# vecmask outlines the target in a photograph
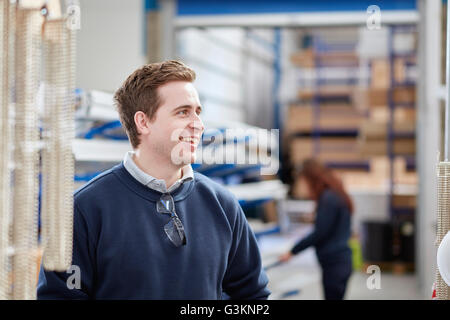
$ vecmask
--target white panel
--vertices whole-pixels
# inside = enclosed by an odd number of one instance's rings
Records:
[[[77,40],[77,87],[88,89],[94,89],[112,92],[116,90],[131,72],[145,63],[144,48],[144,16],[142,0],[130,0],[126,1],[118,0],[80,0],[81,14],[81,28],[78,33]]]
[[[418,228],[416,247],[416,251],[418,271],[422,293],[426,299],[431,297],[431,287],[435,279],[436,261],[436,253],[437,249],[434,244],[436,236],[437,193],[437,180],[436,175],[437,153],[440,147],[440,130],[439,101],[436,93],[440,86],[441,70],[441,20],[441,0],[420,0],[418,2],[421,15],[421,22],[419,32],[419,72],[418,83],[417,136],[417,167],[419,179],[418,208],[416,222]]]
[[[181,31],[177,34],[178,50],[178,55],[182,61],[186,63],[195,70],[197,77],[194,84],[200,95],[201,102],[204,108],[203,118],[207,120],[210,119],[218,119],[238,121],[244,121],[245,117],[242,95],[242,51],[240,46],[242,42],[243,31],[235,28],[226,28],[218,30],[207,30],[189,29]],[[225,42],[222,45],[215,42]],[[223,46],[229,43],[230,47]],[[214,41],[214,39],[219,39],[219,41]]]
[[[202,113],[202,119],[206,121],[209,120],[215,120],[220,119],[226,121],[237,121],[242,122],[244,117],[244,112],[242,109],[226,107],[222,105],[214,103],[208,103],[204,105],[204,110]]]

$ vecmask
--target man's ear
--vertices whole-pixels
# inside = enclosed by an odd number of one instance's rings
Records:
[[[150,132],[150,126],[149,128],[150,121],[146,114],[145,113],[141,111],[137,111],[134,116],[134,120],[137,130],[139,134],[149,134]]]

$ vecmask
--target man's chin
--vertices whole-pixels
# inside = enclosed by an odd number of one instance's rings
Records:
[[[195,163],[196,159],[196,157],[195,153],[193,154],[188,154],[178,157],[173,157],[172,159],[172,163],[175,165],[179,166],[183,166]]]
[[[177,144],[172,148],[171,155],[171,159],[173,164],[179,166],[183,166],[189,164],[195,163],[197,159],[197,153],[198,147],[184,142]]]

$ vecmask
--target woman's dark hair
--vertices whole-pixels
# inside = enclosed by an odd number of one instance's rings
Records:
[[[353,213],[354,209],[353,203],[350,197],[344,188],[342,183],[339,178],[335,176],[333,172],[319,161],[311,158],[303,161],[299,176],[304,178],[309,186],[314,200],[318,201],[323,192],[327,189],[335,191],[342,199],[348,207],[350,213]]]

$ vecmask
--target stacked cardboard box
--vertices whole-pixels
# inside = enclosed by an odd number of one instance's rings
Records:
[[[299,89],[298,94],[298,98],[302,101],[308,101],[313,100],[315,95],[319,96],[323,98],[335,97],[339,97],[342,99],[347,97],[351,97],[353,93],[357,88],[353,85],[323,85],[318,88],[314,89],[310,88],[303,88]]]
[[[300,103],[293,103],[287,109],[285,121],[285,132],[289,139],[289,159],[291,167],[297,167],[304,159],[313,157],[322,161],[326,164],[340,164],[359,163],[366,158],[360,154],[356,132],[365,118],[364,110],[356,109],[353,99],[356,89],[355,82],[345,80],[338,83],[334,81],[323,81],[317,86],[299,88],[297,96]],[[306,49],[292,55],[290,60],[294,66],[302,68],[305,73],[318,76],[330,71],[330,74],[342,71],[342,77],[347,77],[357,73],[359,62],[358,53],[351,51],[317,52],[311,49]],[[300,192],[294,176],[294,182],[291,189],[292,196],[300,196]]]
[[[310,132],[315,128],[321,130],[339,130],[352,128],[354,130],[358,129],[365,118],[363,114],[348,104],[328,104],[317,106],[315,110],[312,105],[304,105],[294,104],[289,106],[286,119],[286,129],[289,134],[293,134],[301,132]]]
[[[391,163],[388,157],[384,156],[375,156],[370,158],[370,172],[362,172],[346,170],[335,170],[346,186],[350,190],[363,190],[378,191],[382,192],[388,190],[390,182],[390,169]],[[399,157],[392,162],[394,180],[397,186],[402,186],[404,190],[411,191],[417,184],[417,175],[415,171],[407,170],[406,159]]]
[[[357,140],[353,138],[337,137],[323,137],[315,139],[308,137],[299,137],[292,140],[291,147],[290,158],[293,165],[301,163],[306,158],[314,157],[325,162],[343,162],[360,161],[364,158],[358,151],[358,144]]]
[[[368,161],[370,165],[370,172],[346,169],[336,169],[332,171],[340,178],[349,191],[372,191],[385,192],[388,190],[390,182],[390,167],[391,163],[388,157],[384,156],[374,156]],[[397,190],[400,192],[400,188],[396,188],[393,198],[393,205],[399,207],[403,207],[415,208],[415,196],[411,195],[418,184],[416,171],[407,170],[407,165],[404,158],[396,158],[393,162],[393,175],[397,186],[402,186],[404,191],[397,195]],[[301,198],[305,196],[305,188],[298,180],[292,187],[291,192],[294,197]]]
[[[359,145],[361,154],[370,156],[375,155],[387,155],[389,152],[389,142],[391,145],[393,155],[408,155],[412,156],[416,153],[415,128],[415,120],[416,114],[414,109],[397,108],[393,110],[392,120],[389,118],[391,117],[389,109],[385,108],[377,108],[372,111],[370,118],[362,123],[359,134]],[[390,141],[388,135],[390,125],[392,128],[392,138]]]
[[[314,88],[300,88],[298,92],[299,103],[290,104],[286,113],[285,132],[289,138],[290,163],[295,167],[306,158],[314,157],[324,162],[338,164],[367,163],[370,171],[353,168],[334,170],[342,179],[347,188],[385,191],[389,189],[390,181],[390,166],[394,165],[394,175],[396,183],[412,185],[417,183],[416,172],[407,170],[404,156],[414,157],[416,150],[415,132],[416,114],[414,107],[416,91],[413,85],[397,86],[399,82],[406,82],[409,78],[409,67],[412,58],[395,58],[392,65],[388,58],[379,58],[370,60],[370,85],[364,88],[349,84],[336,85],[324,84]],[[358,64],[358,57],[351,52],[319,55],[312,50],[304,50],[291,56],[291,62],[296,66],[307,69],[325,65],[330,66],[346,66]],[[355,138],[350,135],[340,136],[339,132],[348,132],[353,130],[359,133]],[[299,187],[294,183],[291,190],[294,196],[300,196]],[[395,158],[393,162],[389,159],[388,143],[392,143],[392,152]],[[391,125],[393,135],[391,141],[388,133]],[[326,132],[325,136],[313,133],[317,131]],[[393,81],[391,81],[391,67],[393,72]],[[389,104],[396,106],[391,111]],[[340,99],[348,96],[348,100]],[[329,134],[335,132],[335,137]],[[319,101],[318,105],[312,103]]]
[[[314,51],[310,48],[297,52],[296,52],[290,56],[291,63],[295,66],[302,68],[314,68],[315,66],[315,60]]]
[[[321,52],[317,52],[311,48],[309,48],[293,53],[290,57],[290,61],[294,66],[302,68],[314,68],[318,66],[354,66],[359,64],[359,58],[356,52],[350,51]]]
[[[417,204],[417,199],[416,195],[408,195],[398,194],[394,194],[392,198],[392,204],[394,207],[401,208],[408,208],[415,209]]]
[[[388,60],[384,59],[373,59],[371,63],[371,89],[385,89],[390,87],[390,64]]]
[[[392,89],[392,97],[394,104],[411,104],[415,103],[416,97],[416,91],[415,87],[411,86],[406,86],[404,87],[397,87]]]

